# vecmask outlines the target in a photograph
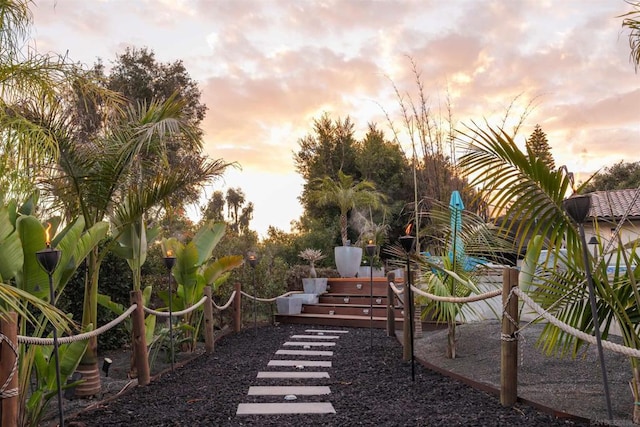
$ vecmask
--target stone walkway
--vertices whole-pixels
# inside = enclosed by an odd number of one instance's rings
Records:
[[[281,379],[283,384],[278,386],[253,385],[249,387],[248,396],[265,396],[273,402],[247,402],[238,404],[237,415],[307,414],[336,413],[333,405],[329,402],[296,402],[298,396],[326,396],[332,393],[329,386],[313,385],[313,379],[330,378],[329,372],[323,371],[303,371],[304,369],[331,368],[333,363],[329,360],[309,360],[308,357],[319,358],[332,358],[335,352],[324,349],[335,347],[339,338],[349,331],[339,330],[307,329],[304,335],[293,335],[283,344],[284,348],[276,351],[276,356],[299,356],[304,358],[276,359],[270,360],[266,366],[272,370],[258,372],[256,379],[259,385],[261,379]],[[288,385],[290,380],[301,380],[310,380],[304,385]],[[281,367],[295,368],[295,370],[280,370]]]

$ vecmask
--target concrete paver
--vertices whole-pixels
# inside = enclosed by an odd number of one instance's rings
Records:
[[[333,351],[329,351],[299,350],[278,350],[275,355],[295,355],[316,356],[333,356]]]
[[[333,342],[286,342],[282,345],[287,346],[299,346],[320,347],[329,347],[334,346],[337,344]]]
[[[331,378],[327,372],[308,372],[286,371],[262,371],[257,373],[257,378],[280,378],[284,379],[289,378],[301,379],[306,378]]]
[[[328,340],[336,340],[349,331],[339,330],[307,329],[305,334],[297,334],[290,336],[290,340],[307,340],[305,341],[288,341],[283,344],[284,349],[277,350],[275,355],[314,357],[330,357],[334,356],[334,351],[311,349],[333,347],[337,344]],[[239,403],[236,415],[302,414],[320,413],[336,413],[335,409],[330,402],[288,402],[284,403]],[[268,386],[249,386],[248,396],[291,396],[295,399],[297,395],[304,396],[327,395],[331,394],[331,389],[327,386],[309,385],[305,386],[272,385]],[[330,378],[329,372],[317,372],[312,370],[307,372],[297,371],[262,371],[257,373],[257,379],[313,379]],[[322,367],[327,368],[332,367],[332,362],[327,360],[269,360],[267,367],[295,367],[299,369]],[[290,347],[302,347],[302,350],[290,349]]]
[[[327,386],[251,386],[248,391],[248,395],[326,395],[331,394],[330,388]]]
[[[322,335],[316,334],[314,335],[292,335],[291,338],[294,339],[327,339],[325,340],[334,339],[338,339],[341,337],[337,335]]]
[[[319,361],[297,360],[272,360],[268,362],[268,366],[293,366],[316,367],[331,367],[333,362],[329,361]]]
[[[291,402],[289,403],[242,403],[238,405],[237,415],[258,415],[281,414],[310,414],[314,413],[319,414],[334,413],[336,412],[332,404],[328,402]]]

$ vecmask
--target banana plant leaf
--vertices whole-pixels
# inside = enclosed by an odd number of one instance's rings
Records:
[[[52,276],[54,287],[60,293],[80,264],[92,249],[105,237],[108,230],[108,224],[103,222],[97,223],[84,233],[85,224],[83,218],[78,218],[55,237],[51,243],[52,247],[61,251],[59,264]],[[16,227],[21,240],[24,259],[23,267],[16,277],[16,282],[19,287],[46,301],[49,301],[48,282],[48,276],[37,260],[35,254],[46,247],[45,229],[38,219],[32,216],[21,216],[16,221]]]
[[[24,259],[20,240],[18,234],[15,230],[14,223],[11,218],[16,216],[11,214],[9,207],[4,207],[0,209],[0,280],[5,281],[14,278],[22,267]]]
[[[196,262],[197,265],[202,265],[212,256],[210,255],[224,235],[226,228],[226,224],[222,222],[209,222],[197,232],[192,241],[195,245],[197,249],[198,258]]]

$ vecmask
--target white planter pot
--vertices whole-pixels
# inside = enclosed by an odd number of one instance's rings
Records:
[[[353,246],[338,246],[334,248],[334,255],[337,269],[341,277],[345,278],[350,277],[355,277],[358,272],[362,258],[362,248]]]
[[[305,294],[315,294],[317,295],[325,293],[327,290],[327,278],[302,278],[303,285],[303,289]]]
[[[299,294],[291,295],[290,298],[295,298],[301,300],[302,304],[317,304],[319,300],[318,295],[314,293],[302,293],[304,294]]]
[[[302,307],[302,299],[298,298],[284,297],[277,297],[276,302],[277,310],[278,314],[288,315],[291,314],[300,314]]]

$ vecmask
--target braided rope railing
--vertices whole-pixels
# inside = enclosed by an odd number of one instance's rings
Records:
[[[182,316],[191,312],[195,310],[203,304],[208,298],[204,295],[198,302],[184,310],[172,312],[171,315],[173,317]],[[144,311],[149,314],[153,314],[159,317],[169,317],[171,313],[163,311],[158,311],[145,307],[144,306]]]
[[[18,351],[15,344],[4,334],[0,333],[0,343],[5,342],[11,349],[15,355],[14,362],[10,373],[6,380],[0,388],[0,399],[5,399],[13,397],[18,396],[19,392],[18,387],[11,389],[7,390],[10,383],[13,378],[17,373],[18,369]]]
[[[424,291],[411,285],[411,290],[420,295],[428,298],[432,300],[443,302],[460,303],[469,303],[496,297],[502,294],[502,290],[498,289],[491,291],[485,293],[472,295],[467,297],[447,297],[435,295]]]
[[[393,282],[389,282],[389,285],[395,294],[398,296],[402,295],[404,293],[404,289],[399,289]]]
[[[254,300],[261,302],[272,302],[276,301],[277,298],[282,297],[286,297],[293,294],[300,294],[304,292],[300,291],[292,291],[288,292],[276,297],[272,298],[262,298],[256,297],[247,293],[243,291],[240,291],[242,295]]]
[[[596,337],[572,327],[562,322],[548,312],[542,307],[536,303],[518,287],[514,287],[510,294],[509,299],[513,293],[520,298],[537,313],[547,321],[565,332],[591,344],[596,344]],[[601,341],[603,347],[615,352],[628,356],[636,358],[640,358],[640,350],[631,348],[604,340]]]
[[[222,306],[218,306],[213,300],[211,301],[214,307],[219,310],[222,311],[226,309],[232,304],[234,299],[236,295],[236,291],[234,290],[231,295],[229,299],[226,304]]]
[[[100,327],[92,331],[80,334],[58,338],[57,340],[59,344],[66,344],[75,342],[85,340],[98,335],[114,327],[123,321],[137,308],[137,304],[133,304],[123,313],[115,319]],[[51,338],[31,337],[18,335],[18,342],[20,343],[34,345],[53,345],[55,341]]]

